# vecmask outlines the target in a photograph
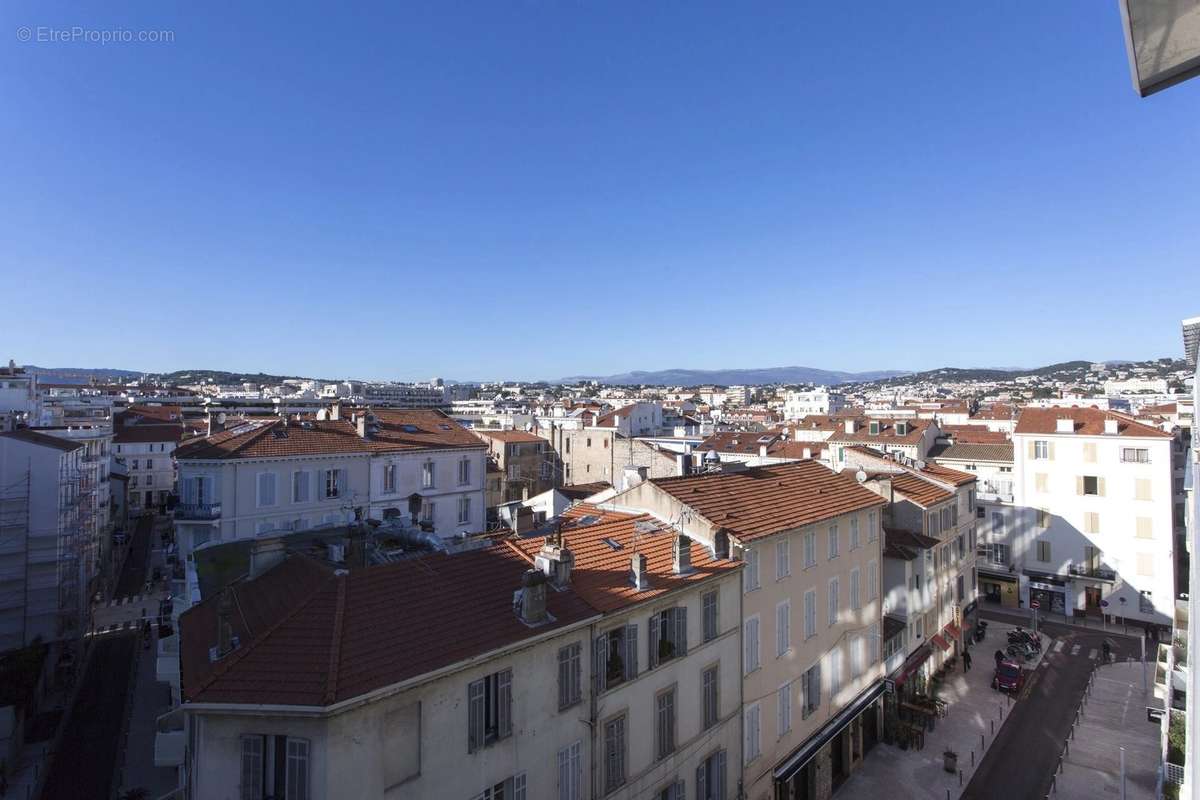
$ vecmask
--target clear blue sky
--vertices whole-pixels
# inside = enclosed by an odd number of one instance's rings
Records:
[[[152,370],[205,368],[384,378],[544,378],[635,369],[806,366],[855,370],[1040,364],[1071,358],[1140,358],[1180,354],[1178,319],[1199,313],[1200,79],[1144,100],[1132,91],[1116,0],[994,2],[764,3],[568,0],[401,3],[354,15],[295,3],[91,3],[81,7],[9,0],[0,6],[0,278],[0,358],[52,366],[105,366]],[[37,42],[38,28],[173,30],[174,43]]]

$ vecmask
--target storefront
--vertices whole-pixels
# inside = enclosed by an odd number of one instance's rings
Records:
[[[778,765],[774,771],[775,797],[791,800],[822,800],[829,797],[862,762],[867,753],[879,740],[880,697],[885,690],[882,680],[863,692]]]
[[[1004,607],[1017,608],[1019,604],[1019,586],[1017,576],[1006,573],[995,573],[980,569],[978,575],[980,590],[984,602]]]
[[[1047,613],[1065,615],[1068,607],[1067,600],[1068,587],[1063,579],[1043,573],[1032,573],[1027,571],[1028,581],[1028,604],[1036,600],[1041,613]]]
[[[928,681],[929,661],[932,650],[930,643],[926,642],[911,654],[902,665],[893,671],[885,681],[885,691],[883,696],[884,729],[883,740],[890,744],[897,742],[896,732],[899,720],[899,704],[915,695],[925,693]]]

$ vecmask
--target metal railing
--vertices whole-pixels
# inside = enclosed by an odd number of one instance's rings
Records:
[[[181,503],[175,507],[175,518],[191,520],[214,520],[221,517],[222,503]]]
[[[1094,578],[1104,580],[1112,581],[1116,579],[1116,571],[1110,568],[1102,567],[1093,567],[1086,565],[1069,565],[1069,574],[1074,576]]]

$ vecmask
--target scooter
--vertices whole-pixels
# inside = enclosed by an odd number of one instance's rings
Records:
[[[1009,642],[1027,643],[1040,652],[1042,647],[1042,643],[1040,634],[1020,629],[1009,634]]]
[[[1023,644],[1014,643],[1009,645],[1006,651],[1009,656],[1019,656],[1024,660],[1028,660],[1036,656],[1036,651],[1029,643]]]

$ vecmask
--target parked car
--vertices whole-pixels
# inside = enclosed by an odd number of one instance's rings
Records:
[[[1005,659],[998,664],[995,670],[992,684],[994,689],[1019,693],[1024,684],[1026,671],[1015,661]]]

